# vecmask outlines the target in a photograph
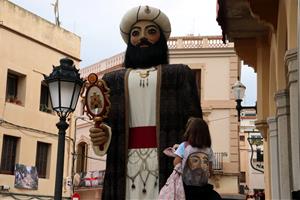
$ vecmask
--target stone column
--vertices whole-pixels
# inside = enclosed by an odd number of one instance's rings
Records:
[[[276,117],[269,117],[267,120],[267,121],[269,128],[269,148],[270,156],[269,154],[270,160],[269,164],[270,166],[270,170],[271,194],[271,198],[269,199],[280,199],[280,191],[279,182],[280,184],[279,175],[279,165],[278,154],[279,156],[278,147],[278,138],[277,125],[277,121]]]
[[[300,168],[300,144],[299,121],[299,115],[298,108],[299,110],[298,100],[299,96],[298,89],[298,72],[297,53],[297,49],[291,49],[293,50],[289,50],[286,52],[285,61],[286,66],[288,69],[289,90],[290,108],[290,126],[291,142],[290,146],[291,150],[292,170],[292,181],[293,179],[292,186],[292,191],[296,191],[300,190],[300,180],[299,176]]]
[[[288,91],[286,90],[280,90],[275,94],[275,98],[277,110],[277,117],[278,139],[278,150],[279,166],[280,194],[280,198],[278,199],[291,199],[291,185],[292,179],[290,171],[291,170],[290,165],[291,167],[291,156],[289,147],[290,141],[290,128],[289,123],[290,125],[289,112],[289,100]]]

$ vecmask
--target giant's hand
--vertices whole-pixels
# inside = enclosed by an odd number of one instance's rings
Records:
[[[94,127],[90,128],[90,134],[91,140],[94,146],[95,145],[101,145],[105,144],[108,140],[109,134],[109,129],[106,125],[102,124],[101,124],[99,128]]]
[[[94,151],[97,155],[101,156],[105,154],[109,145],[111,138],[111,131],[110,127],[102,123],[99,127],[94,127],[90,128],[90,135],[93,146]]]

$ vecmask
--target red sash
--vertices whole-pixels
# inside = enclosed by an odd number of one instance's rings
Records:
[[[154,126],[148,126],[146,127],[140,127],[130,128],[129,133],[129,142],[128,147],[129,149],[140,148],[155,148],[157,147],[156,134],[156,127]]]

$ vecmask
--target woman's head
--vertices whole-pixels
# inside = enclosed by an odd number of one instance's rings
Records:
[[[203,148],[207,147],[211,147],[211,139],[208,125],[207,124],[203,119],[199,118],[191,117],[187,122],[186,126],[186,130],[184,134],[184,140],[189,142],[188,143],[192,146],[195,147]]]

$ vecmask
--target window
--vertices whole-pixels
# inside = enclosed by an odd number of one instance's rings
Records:
[[[50,113],[52,113],[52,110],[50,100],[50,96],[48,86],[44,83],[42,82],[41,86],[40,101],[40,111]]]
[[[243,135],[238,136],[240,137],[240,141],[245,141],[245,136]]]
[[[246,172],[241,171],[240,174],[240,182],[242,183],[246,183]]]
[[[201,69],[197,69],[193,70],[195,72],[195,76],[197,88],[199,98],[201,101]]]
[[[76,171],[77,173],[84,172],[86,171],[87,159],[87,153],[88,145],[84,142],[83,142],[78,145],[77,156],[77,166]]]
[[[11,101],[17,98],[17,92],[18,80],[18,76],[10,73],[8,73],[7,80],[6,97],[7,101]]]
[[[20,138],[7,135],[4,135],[3,140],[2,153],[1,158],[0,173],[5,174],[14,174],[14,169],[16,161],[16,154],[18,139]]]
[[[45,143],[41,142],[37,142],[36,160],[36,165],[39,179],[40,178],[46,178],[47,172],[48,160],[49,154],[50,144]]]
[[[8,102],[20,105],[24,105],[25,95],[26,83],[25,78],[26,76],[19,73],[15,72],[11,70],[8,70],[7,76],[6,91],[6,102]]]

